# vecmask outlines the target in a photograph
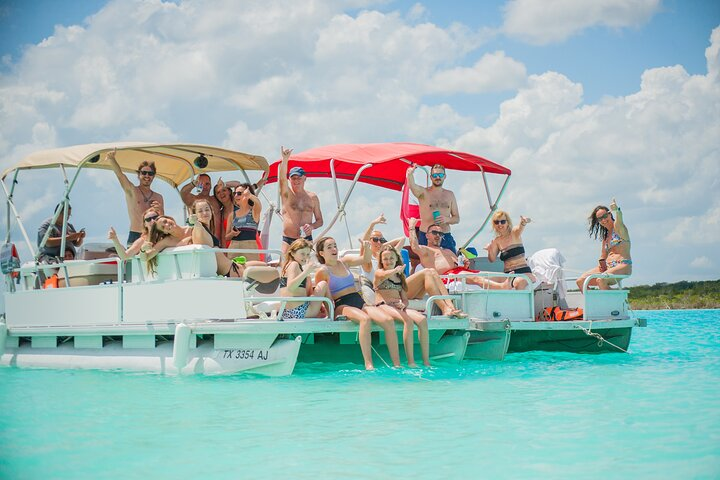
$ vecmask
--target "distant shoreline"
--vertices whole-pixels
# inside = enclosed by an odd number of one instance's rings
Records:
[[[658,283],[650,286],[644,285],[629,287],[629,303],[634,310],[664,310],[703,309],[720,309],[720,280],[712,281],[698,281],[694,282],[684,281],[670,284],[666,283]]]

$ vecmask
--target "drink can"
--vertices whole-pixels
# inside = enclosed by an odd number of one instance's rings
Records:
[[[304,238],[305,236],[304,230],[302,226],[299,229],[299,238]]]
[[[434,223],[438,224],[438,220],[440,216],[440,212],[437,210],[436,210],[432,212]]]

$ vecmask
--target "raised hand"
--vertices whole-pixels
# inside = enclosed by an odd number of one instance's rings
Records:
[[[414,229],[417,223],[418,219],[413,217],[412,217],[408,220],[408,224],[410,229]]]
[[[384,213],[381,213],[380,216],[375,219],[372,223],[373,225],[382,224],[386,224],[387,222],[385,216],[384,218]]]
[[[610,210],[613,211],[617,211],[618,209],[618,207],[615,198],[613,198],[611,203],[610,206]]]
[[[109,240],[118,240],[117,234],[114,228],[111,226],[108,233],[108,236],[107,236]]]
[[[531,218],[522,216],[520,216],[520,221],[521,225],[525,226],[526,225],[532,221]]]
[[[287,149],[283,146],[281,146],[281,151],[282,159],[284,160],[288,160],[293,150],[291,149]]]

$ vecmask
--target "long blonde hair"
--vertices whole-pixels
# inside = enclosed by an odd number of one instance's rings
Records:
[[[171,220],[175,222],[174,218],[166,215],[162,215],[157,218],[155,222],[152,226],[150,230],[148,241],[154,246],[161,240],[170,236],[171,234],[160,231],[159,224],[161,219],[166,218]],[[147,261],[147,267],[148,273],[152,273],[155,274],[157,270],[158,255],[156,255]]]

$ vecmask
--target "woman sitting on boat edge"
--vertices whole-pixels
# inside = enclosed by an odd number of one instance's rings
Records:
[[[520,223],[514,227],[508,213],[498,209],[492,216],[493,228],[496,237],[484,247],[488,254],[488,260],[493,263],[499,255],[504,264],[504,272],[510,274],[525,274],[534,283],[536,278],[527,264],[524,247],[521,236],[526,225],[531,222],[530,218],[520,216]],[[528,284],[524,277],[512,277],[509,282],[510,289],[522,290],[526,288]]]
[[[398,341],[392,317],[377,307],[366,304],[355,285],[354,277],[347,266],[358,266],[368,261],[370,256],[370,249],[369,242],[361,242],[361,255],[346,255],[342,260],[338,259],[338,249],[335,239],[331,237],[323,237],[316,243],[316,252],[318,260],[323,266],[316,274],[316,283],[323,281],[327,282],[331,297],[335,304],[335,314],[336,318],[341,315],[359,325],[358,336],[366,370],[373,370],[371,338],[371,327],[373,322],[378,325],[385,331],[386,343],[392,363],[396,367],[400,366]]]
[[[589,236],[596,239],[601,236],[601,251],[598,266],[582,274],[577,281],[577,285],[581,292],[586,278],[590,275],[600,273],[626,275],[632,274],[632,262],[630,254],[631,243],[627,227],[624,223],[621,209],[617,205],[616,201],[613,197],[609,210],[606,206],[600,205],[596,206],[589,217]],[[600,289],[605,290],[609,289],[609,285],[617,283],[616,279],[602,278],[593,278],[588,282],[588,286],[596,286]]]
[[[281,296],[290,297],[298,296],[302,297],[313,296],[330,298],[327,282],[323,281],[319,282],[313,288],[311,275],[316,272],[318,265],[308,263],[313,247],[311,242],[302,238],[296,240],[289,246],[285,256],[284,264],[280,278]],[[303,302],[288,302],[282,314],[282,320],[290,319],[319,318],[324,302],[316,301],[305,301]]]
[[[392,245],[386,244],[380,252],[380,264],[374,274],[374,287],[377,302],[376,306],[386,312],[396,321],[403,323],[403,340],[408,366],[412,368],[417,367],[414,358],[414,340],[413,335],[414,325],[418,326],[418,337],[421,348],[423,362],[424,366],[430,366],[429,353],[429,336],[427,318],[416,310],[407,308],[408,304],[407,291],[408,287],[404,273],[405,266],[397,251]]]
[[[277,269],[268,266],[262,261],[247,261],[242,264],[231,260],[221,252],[216,252],[217,271],[218,275],[241,278],[245,276],[259,283],[267,286],[266,290],[274,292],[279,282],[279,277]],[[205,199],[195,200],[191,208],[192,213],[190,220],[192,227],[191,234],[192,244],[210,246],[219,249],[221,244],[218,238],[213,235],[214,225],[213,211],[209,202]]]

